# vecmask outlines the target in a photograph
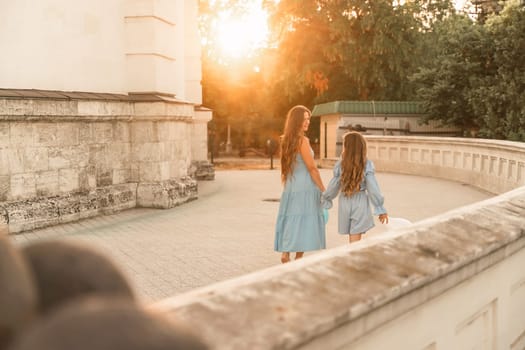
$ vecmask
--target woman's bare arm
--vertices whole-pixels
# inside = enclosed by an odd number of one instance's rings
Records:
[[[322,181],[319,171],[312,155],[311,154],[311,149],[308,137],[303,137],[300,148],[300,153],[306,167],[309,172],[312,179],[319,189],[323,192],[325,191],[325,187]]]

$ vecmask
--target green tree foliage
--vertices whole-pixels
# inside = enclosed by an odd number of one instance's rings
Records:
[[[388,0],[363,1],[359,0],[319,0],[315,1],[295,0],[282,0],[273,6],[268,5],[272,15],[272,26],[275,42],[278,49],[275,81],[285,85],[284,93],[291,97],[296,92],[302,92],[308,89],[314,89],[318,94],[316,102],[341,99],[361,100],[404,99],[412,96],[413,90],[411,82],[407,80],[407,76],[415,71],[419,63],[425,56],[421,43],[423,33],[437,20],[451,8],[449,1],[409,1],[402,4]]]
[[[203,104],[213,110],[213,123],[216,143],[226,142],[228,125],[230,126],[232,141],[236,148],[251,147],[260,147],[276,127],[274,127],[274,121],[269,114],[272,111],[267,111],[268,92],[265,88],[266,84],[264,75],[254,70],[254,62],[250,60],[240,61],[231,66],[221,65],[208,59],[203,61]]]
[[[488,71],[486,76],[479,88],[474,93],[474,100],[477,112],[482,120],[483,129],[479,132],[484,137],[521,141],[525,141],[525,61],[523,57],[525,50],[525,7],[516,3],[509,3],[499,16],[494,16],[488,19],[485,25],[493,46],[493,55],[494,69]]]
[[[218,1],[200,0],[200,30],[205,42],[202,59],[203,75],[202,81],[203,91],[203,104],[213,110],[213,122],[208,126],[214,132],[214,150],[226,141],[228,126],[230,127],[232,143],[235,149],[246,147],[263,148],[270,137],[277,140],[282,130],[284,119],[287,111],[293,104],[303,104],[311,108],[313,99],[317,93],[311,88],[307,88],[287,94],[283,92],[295,89],[288,86],[286,80],[274,80],[273,72],[276,68],[276,47],[255,48],[247,56],[236,58],[221,56],[219,49],[220,45],[213,34],[218,30],[217,21],[221,13],[225,11],[231,13],[233,17],[239,17],[246,13],[257,0],[224,0]],[[287,69],[285,64],[282,68]]]
[[[431,49],[434,54],[434,58],[421,67],[418,73],[413,75],[412,80],[419,85],[418,94],[428,114],[423,121],[438,120],[444,125],[461,127],[465,133],[479,129],[479,121],[471,99],[472,92],[479,84],[484,75],[484,71],[491,65],[490,50],[486,41],[487,36],[484,27],[473,22],[465,16],[452,16],[436,25],[435,32],[428,34],[436,46]]]
[[[476,136],[490,138],[525,141],[525,63],[521,58],[525,49],[525,15],[523,6],[509,3],[501,14],[492,17],[484,24],[478,24],[466,17],[451,16],[438,25],[431,35],[435,40],[434,57],[411,78],[419,87],[417,91],[428,113],[426,120],[436,120],[445,125],[454,125],[462,128],[467,136]]]

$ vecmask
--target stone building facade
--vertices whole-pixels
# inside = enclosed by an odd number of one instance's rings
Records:
[[[28,0],[7,3],[0,16],[0,144],[0,221],[7,223],[12,233],[135,207],[169,208],[197,197],[197,179],[214,179],[214,169],[207,159],[207,122],[211,119],[212,111],[202,106],[200,39],[197,26],[198,0],[98,0],[71,5],[67,0],[46,0],[35,3]]]

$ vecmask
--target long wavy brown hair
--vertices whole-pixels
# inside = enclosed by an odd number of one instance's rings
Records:
[[[360,190],[360,185],[364,175],[364,171],[367,157],[367,147],[365,138],[359,132],[349,132],[343,135],[343,151],[341,155],[341,191],[347,195],[350,195]]]
[[[304,120],[304,112],[311,114],[310,110],[304,106],[298,105],[290,109],[287,115],[283,134],[281,137],[280,151],[281,177],[282,182],[285,183],[292,172],[293,172],[296,161],[296,155],[299,151],[304,134],[303,126]]]

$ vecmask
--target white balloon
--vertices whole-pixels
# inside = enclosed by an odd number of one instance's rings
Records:
[[[388,219],[388,224],[385,224],[390,228],[392,228],[403,227],[411,224],[412,222],[404,218],[390,217]]]

